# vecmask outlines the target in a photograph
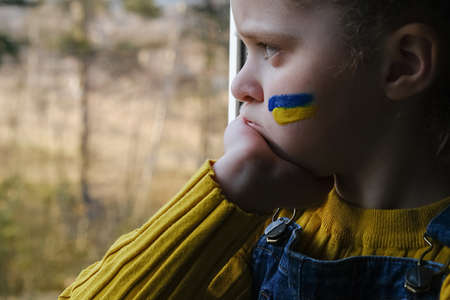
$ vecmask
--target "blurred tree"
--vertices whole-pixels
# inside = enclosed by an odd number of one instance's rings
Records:
[[[167,117],[168,109],[170,100],[173,96],[174,87],[176,80],[174,69],[175,62],[177,59],[178,51],[175,49],[179,48],[177,42],[179,42],[178,35],[178,25],[179,19],[174,25],[175,29],[174,39],[170,39],[166,46],[173,55],[172,61],[169,65],[170,73],[169,79],[164,81],[163,91],[164,95],[157,103],[153,119],[154,121],[150,143],[150,157],[147,164],[141,171],[135,170],[136,166],[135,162],[137,153],[136,151],[130,151],[127,161],[127,171],[128,175],[125,185],[128,200],[134,198],[134,209],[131,204],[128,209],[132,210],[135,209],[135,213],[138,217],[142,217],[142,212],[147,210],[148,206],[148,197],[131,196],[132,188],[132,181],[138,173],[147,173],[146,179],[150,182],[150,187],[145,193],[150,194],[152,180],[157,161],[165,124]],[[145,19],[153,19],[162,16],[162,9],[155,4],[153,0],[121,0],[126,10],[130,12],[138,15]],[[141,130],[142,118],[136,124],[133,130],[134,139],[134,148],[138,142],[139,133]],[[144,215],[148,215],[145,211]]]
[[[4,56],[9,55],[17,59],[19,54],[20,47],[20,43],[14,40],[10,37],[4,33],[0,33],[0,65],[2,64],[3,58]]]
[[[0,0],[0,6],[3,5],[8,5],[25,6],[34,6],[40,4],[40,1],[36,0]]]
[[[76,49],[74,55],[79,59],[79,68],[81,111],[82,129],[80,143],[81,164],[80,175],[82,199],[88,210],[88,215],[93,218],[95,214],[92,209],[93,200],[90,193],[88,175],[90,165],[89,144],[91,129],[91,124],[89,116],[89,94],[90,90],[89,79],[89,67],[94,55],[94,51],[89,38],[89,27],[92,15],[92,1],[86,0],[80,0],[73,3],[71,12],[76,22],[72,37],[73,46]]]
[[[154,18],[160,16],[161,12],[161,11],[160,7],[156,6],[152,0],[123,0],[124,6],[128,11],[135,13],[143,17],[148,18]]]
[[[18,59],[19,55],[20,48],[22,44],[21,42],[15,40],[6,34],[0,32],[0,66],[2,63],[3,57],[7,55],[11,56],[16,59]],[[40,3],[38,1],[24,0],[0,0],[0,6],[4,6],[7,5],[12,6],[31,7],[35,6]]]
[[[96,218],[99,203],[95,203],[90,190],[89,172],[91,165],[91,154],[89,148],[91,136],[90,93],[90,68],[96,57],[98,52],[103,51],[94,45],[90,36],[90,26],[98,12],[106,7],[107,1],[105,0],[98,1],[84,0],[68,0],[60,3],[70,11],[75,26],[61,38],[59,48],[64,54],[72,56],[78,60],[79,70],[80,107],[82,124],[82,128],[80,138],[80,183],[82,199],[86,207],[89,219]],[[154,18],[159,16],[161,12],[159,7],[154,4],[152,0],[121,0],[128,11],[135,13],[145,18]]]
[[[89,218],[95,217],[94,206],[94,202],[90,192],[88,174],[89,176],[90,158],[89,143],[91,131],[91,125],[89,111],[89,95],[90,91],[89,76],[89,67],[95,56],[95,50],[89,36],[89,28],[94,12],[94,1],[84,0],[71,0],[61,3],[63,7],[69,10],[71,16],[74,23],[74,26],[62,36],[59,42],[59,49],[63,54],[72,56],[76,58],[78,62],[79,88],[80,102],[80,116],[82,127],[80,137],[80,188],[82,199],[88,214]]]
[[[214,75],[212,70],[216,70],[213,66],[216,62],[216,57],[220,51],[227,51],[228,47],[229,6],[229,1],[223,0],[203,0],[191,7],[194,18],[193,26],[186,31],[191,34],[202,42],[205,60],[206,60],[204,73],[206,76],[201,79],[201,88],[198,90],[203,101],[203,105],[205,112],[202,116],[200,125],[202,132],[201,136],[202,152],[199,158],[199,164],[209,157],[209,139],[211,131],[211,120],[215,118],[211,114],[211,95],[217,92],[213,85],[212,79]]]
[[[192,12],[197,16],[194,29],[192,32],[198,38],[210,46],[204,47],[207,49],[211,49],[210,45],[226,48],[228,47],[228,37],[229,15],[229,1],[223,1],[203,0],[199,3],[192,6]],[[213,59],[214,55],[213,51],[208,54],[208,58]]]

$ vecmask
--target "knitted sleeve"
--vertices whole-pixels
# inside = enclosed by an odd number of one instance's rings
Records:
[[[207,161],[176,196],[145,224],[140,228],[119,238],[111,247],[102,259],[81,272],[74,282],[59,296],[59,300],[68,299],[248,299],[250,295],[251,278],[248,266],[248,255],[252,245],[261,233],[265,217],[248,214],[225,199],[218,185],[213,179],[212,163]]]

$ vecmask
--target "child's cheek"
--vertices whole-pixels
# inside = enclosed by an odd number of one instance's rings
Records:
[[[301,94],[275,95],[270,98],[268,108],[272,114],[274,119],[278,124],[283,125],[303,120],[312,118],[315,114],[317,109],[314,100],[314,96],[310,94],[303,93]]]

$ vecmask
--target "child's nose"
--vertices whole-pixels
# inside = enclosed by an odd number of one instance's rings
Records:
[[[264,95],[262,87],[256,78],[251,75],[255,73],[249,71],[251,70],[246,69],[244,65],[244,68],[237,74],[232,83],[231,89],[232,95],[237,99],[244,102],[264,102]]]

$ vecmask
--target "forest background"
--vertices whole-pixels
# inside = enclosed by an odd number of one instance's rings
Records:
[[[58,293],[74,279],[81,269],[98,260],[117,237],[138,227],[174,195],[207,158],[217,158],[222,152],[222,136],[226,125],[228,78],[227,64],[229,5],[226,0],[43,0],[0,0],[0,299],[55,299]]]

